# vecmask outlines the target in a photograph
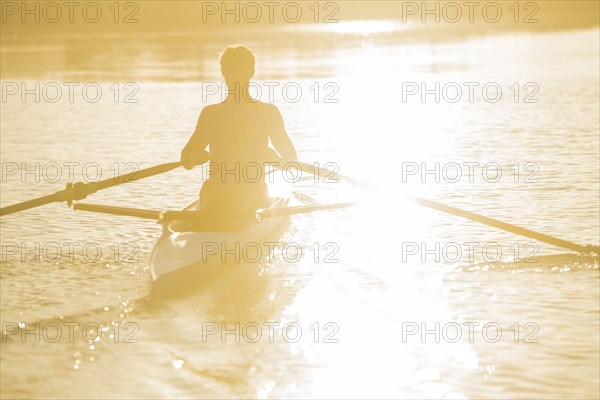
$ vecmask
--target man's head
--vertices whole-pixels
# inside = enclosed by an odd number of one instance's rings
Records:
[[[228,87],[233,87],[236,83],[247,84],[253,76],[255,72],[255,56],[249,48],[243,45],[239,45],[235,46],[228,46],[222,53],[220,57],[221,71]]]

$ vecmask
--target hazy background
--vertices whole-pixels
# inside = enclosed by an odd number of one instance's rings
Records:
[[[79,2],[73,7],[71,23],[68,6],[61,6],[59,19],[56,7],[48,7],[47,2],[18,2],[2,1],[2,51],[1,56],[2,77],[33,77],[62,71],[72,77],[97,74],[101,70],[104,77],[131,79],[201,80],[215,77],[212,68],[207,66],[225,45],[242,42],[256,48],[268,67],[269,50],[285,51],[290,64],[295,64],[305,53],[320,54],[357,46],[374,46],[390,44],[438,43],[464,39],[468,37],[513,32],[541,32],[598,27],[599,2],[595,1],[553,1],[521,2],[514,8],[514,2],[479,2],[471,9],[458,1],[460,16],[455,23],[456,8],[447,5],[454,2],[350,1],[328,2],[275,2],[270,23],[269,8],[259,1],[260,19],[252,2],[158,1],[119,2],[119,8],[107,1],[95,2]],[[278,78],[277,71],[258,69],[257,79]],[[143,65],[151,62],[154,66],[152,71],[143,70]],[[237,14],[226,14],[222,4],[229,10],[239,9]],[[285,73],[288,78],[296,75],[293,68]],[[372,20],[383,22],[377,27],[368,24]],[[33,13],[25,14],[23,4]],[[424,12],[437,9],[437,15]],[[300,17],[296,18],[296,9],[300,10]],[[495,14],[498,6],[502,14]]]

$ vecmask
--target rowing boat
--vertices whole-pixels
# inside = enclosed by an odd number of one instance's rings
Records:
[[[180,220],[163,221],[163,231],[152,251],[149,264],[152,277],[152,296],[162,296],[174,293],[184,287],[199,283],[232,265],[243,266],[253,265],[264,260],[273,246],[267,245],[279,240],[289,221],[289,215],[285,215],[262,219],[256,217],[264,210],[257,210],[246,213],[246,218],[238,217],[237,224],[231,224],[226,220],[220,224],[204,223],[191,228]],[[269,197],[269,205],[265,212],[273,212],[284,209],[289,203],[293,185],[283,180],[268,179]],[[181,210],[182,214],[188,212],[201,211],[199,198]]]
[[[237,212],[233,215],[216,215],[200,208],[198,199],[180,211],[165,211],[83,203],[78,202],[91,194],[111,187],[165,173],[182,166],[181,162],[171,162],[128,173],[96,182],[84,182],[67,183],[66,188],[51,194],[0,208],[0,217],[56,202],[65,202],[75,210],[95,212],[153,220],[163,224],[163,232],[156,244],[151,255],[150,266],[153,281],[152,292],[156,295],[162,295],[203,280],[232,264],[244,264],[250,259],[255,262],[264,260],[255,253],[265,244],[269,252],[285,230],[290,215],[340,209],[353,206],[357,202],[288,206],[294,184],[285,179],[283,171],[277,169],[272,179],[267,179],[270,202],[268,208]],[[423,198],[407,196],[417,204],[446,213],[584,254],[600,254],[598,245],[582,245],[437,202]],[[350,177],[313,165],[297,161],[293,163],[303,172],[313,174],[317,177],[331,179],[342,179],[350,183],[364,187],[368,185]],[[192,229],[180,229],[187,225]]]

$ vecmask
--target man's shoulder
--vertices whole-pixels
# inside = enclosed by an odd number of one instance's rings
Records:
[[[277,106],[271,103],[262,102],[257,100],[257,101],[250,103],[253,108],[254,112],[262,113],[270,115],[280,115],[280,112]],[[221,110],[224,112],[230,112],[230,106],[225,101],[220,103],[212,104],[204,106],[201,112],[201,115],[208,116],[212,114],[219,114],[218,111]]]
[[[200,117],[203,118],[205,118],[214,113],[218,108],[220,104],[220,103],[216,104],[213,104],[207,105],[203,107],[200,113]]]
[[[224,103],[219,103],[215,104],[210,104],[203,107],[202,112],[208,112],[213,111],[219,107],[219,106]]]
[[[257,101],[257,104],[266,112],[278,114],[279,112],[279,110],[277,106],[271,103],[261,102],[262,101]]]

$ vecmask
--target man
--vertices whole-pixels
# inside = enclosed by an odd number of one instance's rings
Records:
[[[276,106],[253,99],[249,92],[250,79],[255,75],[255,55],[244,45],[226,47],[220,58],[221,72],[225,80],[228,91],[227,98],[223,102],[205,107],[200,114],[195,131],[181,153],[181,161],[187,169],[191,168],[194,164],[205,161],[209,157],[206,153],[207,146],[212,166],[212,174],[202,187],[200,195],[202,209],[231,210],[250,210],[268,206],[267,188],[264,177],[264,164],[270,161],[278,160],[284,162],[296,160],[297,156],[296,151],[285,129],[282,117]],[[256,166],[260,166],[263,178],[256,181]],[[243,172],[252,171],[251,175]]]

